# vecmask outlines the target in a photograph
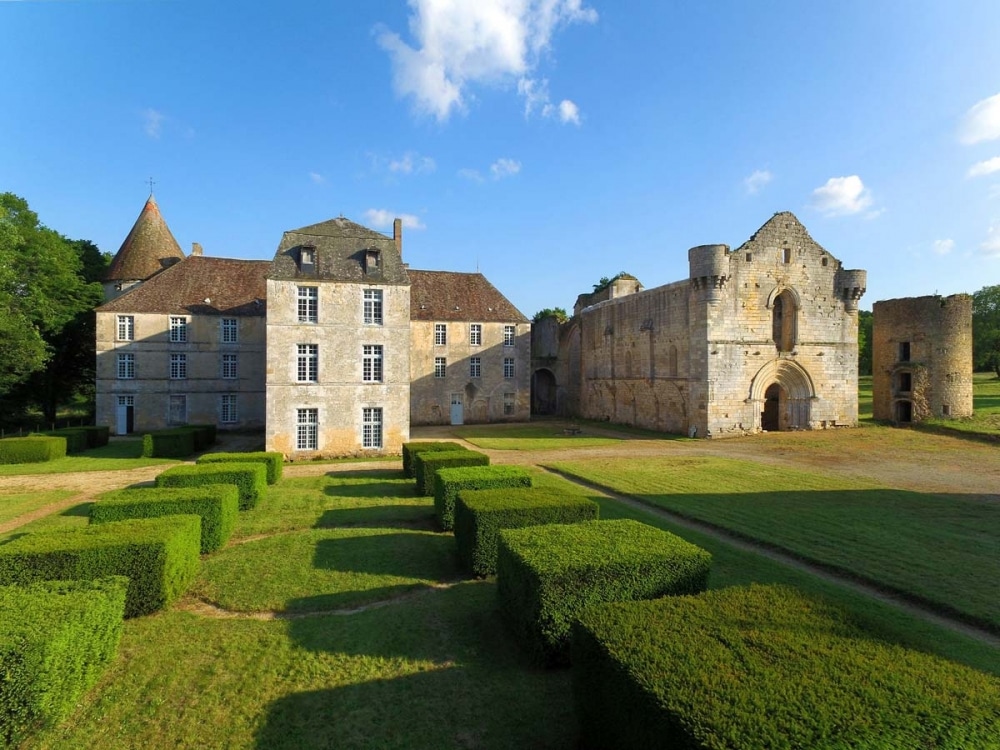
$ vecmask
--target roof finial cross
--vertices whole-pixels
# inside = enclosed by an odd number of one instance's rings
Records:
[[[150,189],[150,194],[152,197],[153,193],[153,187],[155,183],[152,177],[150,177],[148,181],[149,181]]]

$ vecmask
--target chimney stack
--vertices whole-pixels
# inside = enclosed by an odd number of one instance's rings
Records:
[[[191,256],[203,256],[203,249],[199,242],[193,242],[192,247]]]
[[[401,259],[402,256],[402,220],[399,218],[395,218],[393,224],[393,236],[396,246],[397,251]]]

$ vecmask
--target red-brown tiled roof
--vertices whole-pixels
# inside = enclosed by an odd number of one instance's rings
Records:
[[[191,256],[170,267],[131,290],[98,308],[98,312],[227,315],[263,316],[266,311],[266,277],[271,264],[267,261],[236,260],[201,256]]]
[[[150,195],[140,214],[105,274],[105,281],[121,281],[146,279],[184,258],[184,254],[159,211],[154,198]]]
[[[410,281],[411,320],[434,321],[467,321],[527,323],[528,319],[481,274],[437,271],[407,270]]]

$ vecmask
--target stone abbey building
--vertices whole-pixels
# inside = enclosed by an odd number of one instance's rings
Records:
[[[340,217],[285,233],[271,262],[206,257],[197,243],[186,257],[150,196],[106,274],[105,303],[96,310],[96,417],[120,435],[191,423],[212,423],[224,428],[264,428],[267,448],[294,457],[399,452],[412,424],[528,421],[530,404],[530,323],[482,274],[412,270],[402,261],[402,226],[398,219],[391,238]]]

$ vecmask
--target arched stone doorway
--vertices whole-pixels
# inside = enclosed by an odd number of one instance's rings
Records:
[[[900,400],[896,402],[896,420],[897,424],[910,424],[912,421],[912,402],[908,400]]]
[[[542,368],[533,372],[531,387],[531,415],[553,415],[557,413],[557,386],[554,374],[550,370]]]
[[[779,358],[763,366],[754,377],[751,385],[749,399],[754,407],[754,424],[756,429],[772,431],[795,429],[807,429],[811,428],[810,415],[811,404],[815,396],[815,390],[808,372],[794,361]]]
[[[784,397],[784,391],[778,383],[772,383],[765,391],[764,405],[761,411],[761,429],[765,431],[780,431],[780,416],[782,409],[782,402],[786,400]]]

